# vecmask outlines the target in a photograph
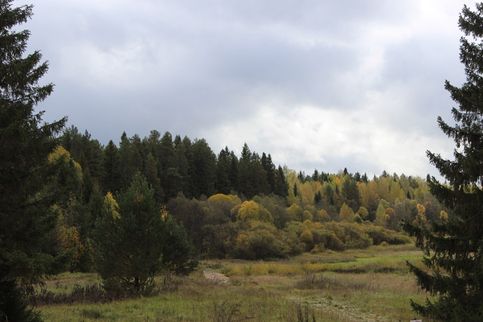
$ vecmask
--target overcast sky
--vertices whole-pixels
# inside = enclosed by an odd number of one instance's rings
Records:
[[[147,135],[151,129],[206,139],[216,153],[225,145],[239,153],[245,141],[254,151],[271,153],[275,162],[297,170],[312,172],[314,168],[334,172],[346,167],[352,172],[356,171],[380,174],[382,170],[424,176],[428,173],[437,174],[424,155],[427,149],[451,157],[452,141],[443,135],[436,124],[437,114],[451,122],[449,110],[453,104],[443,86],[445,78],[458,85],[464,81],[464,73],[458,57],[460,32],[457,25],[458,15],[464,3],[472,5],[472,1],[448,0],[340,0],[336,1],[308,0],[186,0],[44,0],[35,2],[33,19],[24,26],[31,30],[30,49],[39,49],[51,65],[45,80],[56,83],[54,94],[41,105],[47,121],[68,115],[69,123],[89,132],[103,143],[111,139],[118,143],[121,133]]]

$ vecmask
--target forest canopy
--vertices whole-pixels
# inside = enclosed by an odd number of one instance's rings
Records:
[[[383,173],[370,179],[366,174],[352,173],[345,169],[336,174],[316,170],[310,175],[276,165],[269,154],[253,152],[245,143],[239,156],[226,147],[216,155],[205,140],[171,135],[168,131],[163,135],[154,130],[146,137],[121,135],[119,144],[110,141],[104,146],[87,132],[82,134],[74,126],[65,130],[59,140],[61,146],[54,153],[62,152],[63,162],[70,165],[70,173],[66,170],[58,178],[58,186],[69,186],[69,182],[74,184],[68,190],[69,198],[56,209],[62,213],[60,225],[63,231],[77,230],[79,238],[77,247],[83,251],[77,252],[68,268],[76,270],[91,270],[93,265],[89,247],[93,225],[102,212],[102,201],[107,194],[116,198],[127,189],[136,175],[144,176],[158,205],[166,205],[168,214],[186,230],[187,239],[194,245],[198,256],[203,257],[255,259],[285,257],[306,251],[339,250],[350,248],[362,248],[381,243],[396,244],[410,241],[401,231],[401,220],[438,221],[444,209],[430,193],[425,180],[411,176]]]

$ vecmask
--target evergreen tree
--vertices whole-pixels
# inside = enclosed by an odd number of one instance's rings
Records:
[[[273,193],[275,190],[275,181],[276,171],[275,166],[272,161],[271,155],[269,153],[268,156],[264,153],[262,153],[261,164],[266,173],[266,180],[268,185],[266,190],[265,193]]]
[[[158,174],[158,167],[155,159],[151,153],[148,153],[147,157],[145,161],[144,175],[154,192],[155,199],[158,203],[162,201],[164,197],[164,193],[162,188]]]
[[[267,173],[264,168],[260,157],[257,153],[253,153],[250,162],[250,179],[252,187],[251,193],[247,195],[251,198],[257,194],[269,194],[270,190],[269,184],[267,180]]]
[[[178,192],[182,190],[182,177],[178,171],[178,168],[176,162],[176,158],[173,139],[172,140],[172,135],[167,131],[163,136],[160,141],[159,168],[159,175],[161,180],[161,184],[163,189],[165,193],[165,201],[169,200],[168,199],[176,196]]]
[[[55,223],[55,217],[49,209],[54,196],[44,188],[48,179],[48,169],[47,156],[57,144],[53,138],[63,127],[65,118],[50,124],[42,122],[42,112],[34,112],[34,107],[48,96],[53,90],[53,84],[42,85],[38,82],[48,69],[47,63],[41,61],[42,57],[39,51],[24,55],[30,33],[28,30],[17,30],[16,25],[26,22],[32,16],[32,6],[12,7],[12,0],[0,0],[0,321],[34,321],[39,319],[37,315],[28,309],[23,298],[25,287],[29,289],[43,274],[47,273],[54,258],[51,236]]]
[[[319,179],[319,173],[317,169],[315,169],[312,175],[312,180],[314,181],[318,181]]]
[[[149,188],[146,179],[140,175],[136,174],[129,189],[119,196],[119,204],[109,192],[104,199],[103,214],[96,224],[94,236],[96,253],[96,267],[103,280],[105,289],[113,294],[121,295],[125,293],[138,294],[149,292],[154,283],[154,276],[160,269],[160,260],[162,252],[163,222],[155,203],[153,190]]]
[[[345,178],[342,184],[342,196],[344,200],[354,211],[358,209],[360,205],[360,203],[359,198],[360,200],[359,191],[356,181],[348,176],[345,176]]]
[[[192,157],[190,166],[192,170],[191,177],[193,185],[192,186],[194,196],[198,197],[201,195],[209,196],[213,194],[215,189],[216,171],[216,156],[204,139],[194,141],[191,148]]]
[[[186,136],[183,140],[177,135],[174,142],[175,146],[175,156],[178,172],[181,179],[181,189],[177,189],[183,192],[184,196],[192,196],[192,186],[191,179],[189,171],[189,161],[188,156],[190,152],[191,142]]]
[[[288,194],[288,185],[286,181],[284,172],[281,166],[279,166],[275,177],[275,186],[274,193],[282,197],[286,197]]]
[[[410,265],[411,269],[415,274],[421,287],[435,296],[434,300],[427,300],[425,304],[412,303],[414,309],[423,315],[443,321],[483,321],[483,190],[483,48],[483,2],[476,5],[476,12],[465,6],[459,18],[459,26],[466,36],[461,38],[460,57],[465,66],[466,82],[460,87],[455,87],[446,80],[445,87],[450,93],[452,98],[460,107],[451,109],[456,123],[453,127],[446,123],[439,116],[438,123],[444,133],[455,140],[456,146],[454,153],[455,160],[445,160],[438,154],[428,152],[429,159],[446,179],[449,184],[441,184],[433,176],[428,182],[432,193],[449,209],[448,215],[430,225],[405,223],[405,229],[417,238],[417,245],[423,249],[425,254],[424,263],[427,268],[423,269]]]
[[[218,155],[216,175],[216,191],[226,194],[230,192],[231,188],[231,184],[230,180],[229,173],[231,162],[230,157],[230,153],[227,147],[223,148]]]
[[[133,162],[134,158],[132,144],[124,131],[121,136],[120,144],[119,149],[120,171],[121,175],[120,179],[121,183],[121,188],[125,189],[129,185],[132,180],[134,174],[137,170]]]
[[[154,191],[143,176],[138,173],[134,177],[129,189],[120,195],[117,202],[111,193],[108,193],[104,199],[102,215],[97,221],[94,233],[94,237],[96,253],[96,266],[103,280],[103,284],[107,291],[114,295],[134,294],[139,295],[149,293],[154,285],[154,275],[163,270],[185,273],[189,272],[196,266],[196,262],[193,258],[193,247],[189,244],[185,230],[171,219],[164,209],[160,211],[154,199]]]
[[[104,177],[102,181],[103,183],[103,189],[107,192],[109,191],[115,193],[120,189],[120,182],[119,180],[121,176],[120,169],[120,165],[119,154],[117,146],[110,140],[104,150]]]
[[[253,186],[251,180],[250,165],[252,154],[247,144],[245,143],[242,149],[241,157],[240,157],[238,165],[238,177],[239,193],[240,193],[246,196],[250,196],[254,195],[253,190]]]
[[[320,205],[320,204],[322,200],[322,196],[320,191],[317,191],[314,196],[314,204],[316,205]]]

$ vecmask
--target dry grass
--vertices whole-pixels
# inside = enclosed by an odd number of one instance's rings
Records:
[[[381,246],[363,250],[338,253],[305,254],[288,260],[276,261],[263,261],[215,260],[203,262],[198,270],[189,276],[178,280],[178,286],[175,290],[163,292],[155,297],[133,299],[102,304],[85,304],[44,306],[39,308],[47,321],[297,321],[341,321],[345,322],[364,321],[389,321],[408,320],[414,316],[409,307],[409,299],[423,300],[426,296],[419,292],[412,275],[408,274],[405,262],[406,258],[416,262],[421,254],[413,248],[406,246]],[[48,288],[67,291],[77,282],[83,283],[96,282],[97,276],[90,274],[64,274],[46,284]],[[230,283],[225,285],[212,283],[203,276],[203,271],[207,270],[230,275]]]

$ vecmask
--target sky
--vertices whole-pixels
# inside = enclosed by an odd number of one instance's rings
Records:
[[[426,158],[426,149],[451,157],[454,144],[438,128],[436,121],[438,114],[451,123],[450,109],[454,105],[443,86],[446,79],[459,86],[465,79],[463,67],[459,61],[459,40],[462,35],[456,22],[464,3],[473,6],[471,1],[449,0],[345,0],[333,1],[311,0],[135,0],[42,0],[34,3],[34,16],[24,27],[32,31],[28,50],[40,50],[51,68],[43,80],[55,84],[55,92],[37,108],[45,111],[44,120],[51,121],[67,115],[70,124],[89,132],[104,145],[111,139],[117,143],[122,133],[144,136],[154,129],[193,138],[205,138],[216,154],[225,146],[239,153],[245,141],[253,151],[270,153],[275,163],[310,173],[316,168],[326,172],[336,172],[346,167],[352,172],[379,174],[384,171],[423,176],[438,173]],[[17,0],[14,5],[29,3]]]

